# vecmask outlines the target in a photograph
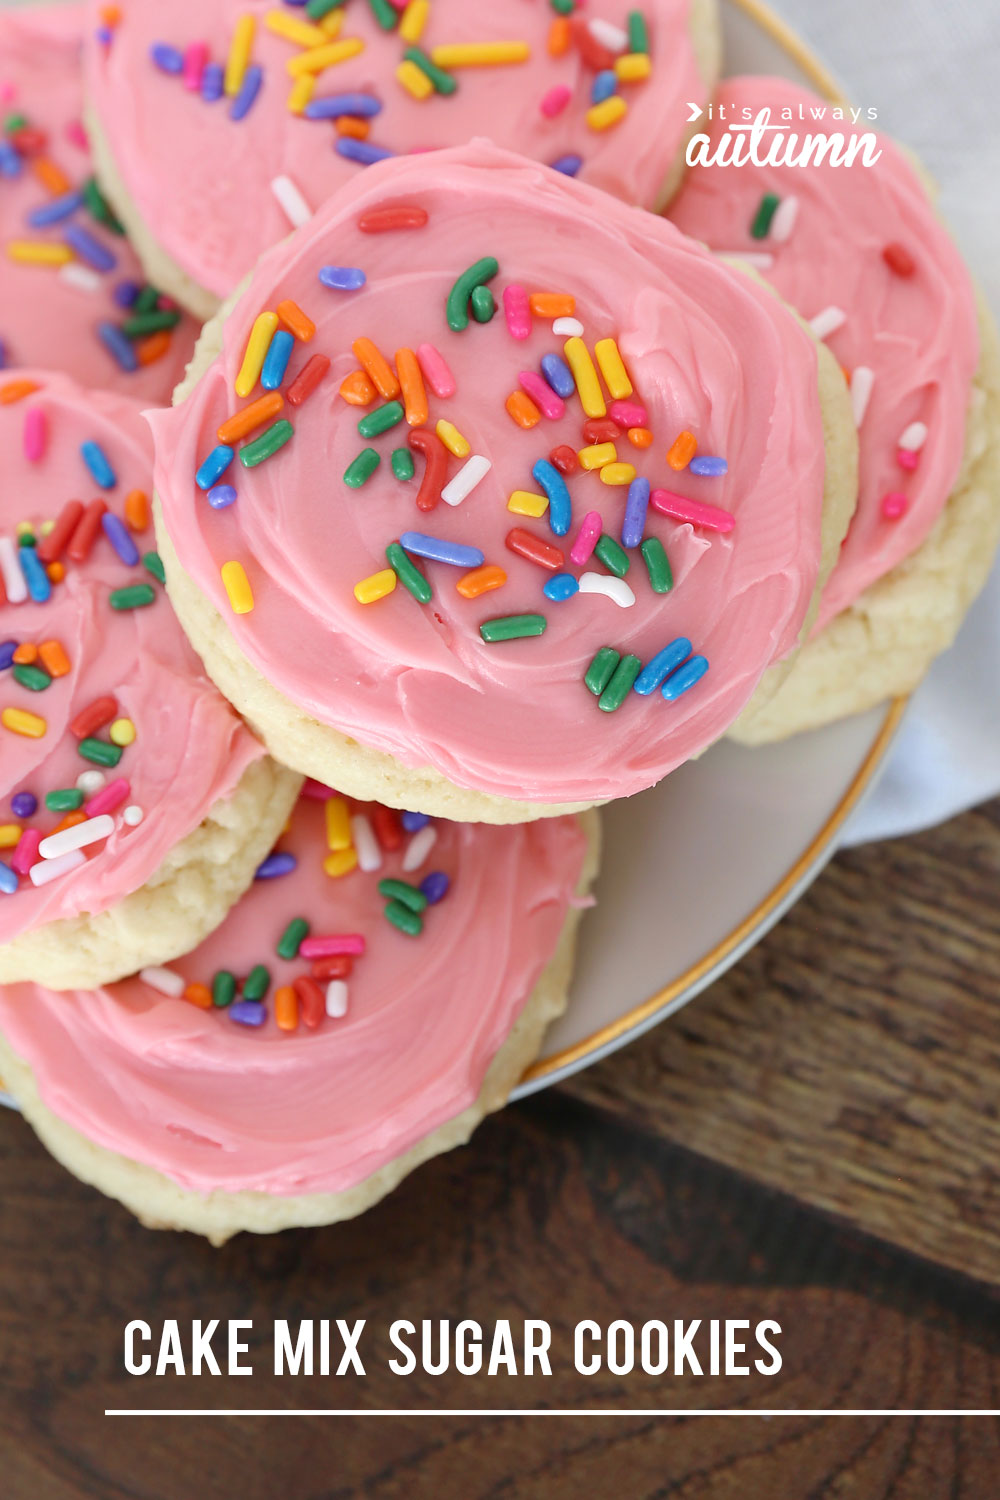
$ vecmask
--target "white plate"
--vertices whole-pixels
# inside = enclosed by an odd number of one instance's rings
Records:
[[[567,1014],[549,1030],[543,1052],[513,1096],[521,1097],[568,1076],[620,1047],[683,1006],[748,951],[798,899],[834,853],[842,826],[878,771],[906,705],[900,702],[779,745],[749,750],[724,742],[650,791],[612,806],[604,813],[605,855],[596,891],[598,904],[582,925],[577,968]],[[722,0],[726,73],[773,73],[801,82],[832,99],[840,97],[836,82],[807,46],[759,0]]]

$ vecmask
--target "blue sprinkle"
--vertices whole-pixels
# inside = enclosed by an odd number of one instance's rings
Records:
[[[709,671],[709,663],[704,656],[693,656],[663,685],[662,694],[667,701],[675,701],[699,681]]]
[[[259,880],[266,880],[288,875],[297,868],[297,858],[293,854],[273,852],[258,866],[254,879]]]
[[[19,561],[31,597],[34,602],[41,603],[47,602],[51,596],[51,584],[45,568],[34,547],[24,546],[18,549]]]
[[[20,642],[13,640],[8,640],[0,643],[0,671],[9,669],[13,663],[13,656]]]
[[[219,444],[210,452],[197,471],[195,477],[195,484],[204,491],[210,490],[230,465],[234,456],[233,448],[224,444]]]
[[[201,97],[204,102],[213,103],[222,97],[224,90],[224,70],[222,65],[216,62],[209,62],[203,69],[201,81]]]
[[[7,894],[12,894],[17,890],[19,881],[17,875],[7,864],[0,862],[0,892]]]
[[[237,491],[233,486],[225,484],[218,484],[209,489],[207,497],[210,506],[218,510],[224,509],[232,505],[237,500]]]
[[[591,92],[591,103],[595,105],[603,102],[614,95],[617,89],[617,77],[614,69],[606,69],[598,72],[593,81]]]
[[[576,595],[579,591],[579,584],[576,578],[570,573],[561,572],[554,575],[546,582],[542,591],[551,602],[562,602]]]
[[[573,395],[576,389],[575,379],[569,367],[562,357],[554,353],[549,353],[542,357],[541,366],[542,374],[549,385],[560,397],[565,399]]]
[[[0,139],[0,176],[11,178],[19,176],[23,168],[22,158],[14,146],[9,141]]]
[[[82,206],[83,200],[82,194],[76,191],[70,191],[32,210],[27,217],[28,224],[33,228],[44,228],[68,218]]]
[[[629,486],[621,533],[621,544],[627,548],[635,548],[642,542],[651,492],[650,480],[638,476]]]
[[[641,671],[634,684],[634,691],[642,696],[649,696],[674,672],[689,658],[692,648],[691,641],[684,637],[676,639],[654,656]]]
[[[728,474],[728,463],[724,458],[708,456],[701,456],[691,460],[689,467],[692,473],[707,477],[718,477]]]
[[[161,42],[154,42],[150,47],[150,57],[155,66],[165,73],[177,75],[183,71],[183,56],[180,50],[168,44]]]
[[[94,35],[98,44],[104,47],[109,47],[112,40],[112,29],[106,25],[96,28]]]
[[[396,155],[391,150],[374,144],[347,136],[338,136],[335,145],[336,154],[364,165],[369,165]]]
[[[121,519],[112,512],[106,510],[101,519],[102,528],[122,563],[130,567],[136,566],[140,559],[140,554],[130,534]]]
[[[537,461],[532,470],[533,477],[545,492],[549,500],[548,518],[552,532],[559,537],[568,534],[572,521],[572,510],[570,492],[561,474],[549,461],[544,459]]]
[[[305,106],[304,114],[309,119],[326,119],[344,116],[371,118],[379,114],[383,107],[381,101],[373,95],[358,92],[350,93],[346,92],[313,99]]]
[[[406,531],[400,537],[400,543],[406,552],[428,559],[467,569],[481,567],[485,560],[484,553],[480,549],[451,542],[416,532]]]
[[[113,270],[117,263],[117,258],[114,253],[81,224],[69,224],[64,231],[64,239],[81,259],[97,271],[105,273]]]
[[[450,887],[450,878],[444,872],[436,871],[428,874],[420,883],[419,888],[426,897],[429,905],[433,906],[439,903],[447,893]]]
[[[246,116],[252,107],[260,90],[263,79],[263,69],[258,65],[251,65],[246,71],[238,93],[234,97],[230,106],[229,115],[233,121],[240,121]]]
[[[430,823],[430,816],[422,813],[409,811],[402,811],[401,820],[404,830],[409,833],[417,833]]]
[[[11,800],[11,807],[14,815],[20,818],[31,818],[37,810],[38,806],[37,798],[31,792],[23,791],[14,795]]]
[[[268,1016],[268,1011],[261,1002],[241,1000],[236,1002],[228,1007],[228,1015],[233,1022],[241,1025],[253,1027],[260,1027],[264,1025]]]
[[[355,268],[327,265],[322,267],[317,275],[321,283],[331,289],[352,291],[361,289],[366,283],[366,276],[365,271]]]
[[[279,329],[273,335],[263,363],[260,380],[263,390],[277,390],[283,382],[295,340],[291,332]]]
[[[95,441],[90,440],[83,443],[80,450],[84,461],[93,479],[101,488],[108,489],[113,488],[117,482],[117,477],[106,455],[100,445]]]
[[[141,285],[135,281],[126,279],[117,283],[112,294],[115,304],[124,310],[131,309],[141,290]]]
[[[566,154],[550,164],[553,169],[565,175],[576,177],[583,165],[583,158],[575,154]]]
[[[133,343],[116,324],[108,321],[98,322],[96,331],[101,341],[122,370],[129,373],[137,371],[139,362]]]

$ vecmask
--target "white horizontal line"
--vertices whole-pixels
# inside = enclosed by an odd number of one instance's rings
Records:
[[[477,1409],[384,1409],[378,1408],[284,1409],[105,1409],[105,1417],[297,1417],[469,1418],[473,1417],[496,1418],[552,1417],[569,1418],[645,1418],[750,1417],[765,1418],[788,1417],[812,1418],[821,1417],[1000,1417],[1000,1409],[798,1409],[742,1408],[712,1409],[654,1408],[604,1409],[575,1408]]]

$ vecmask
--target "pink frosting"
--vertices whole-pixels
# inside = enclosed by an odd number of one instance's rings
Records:
[[[40,692],[18,685],[9,668],[0,675],[0,707],[25,710],[47,721],[42,738],[28,738],[1,727],[0,822],[51,833],[64,815],[45,810],[45,793],[75,786],[80,773],[99,769],[80,755],[69,725],[95,699],[112,694],[138,734],[106,779],[125,778],[131,786],[127,802],[144,810],[141,824],[129,827],[122,820],[124,802],[115,810],[115,831],[92,848],[85,864],[39,888],[23,877],[17,892],[0,895],[0,943],[51,920],[104,910],[145,883],[170,850],[199,824],[215,802],[231,793],[249,764],[264,752],[204,676],[157,583],[155,604],[125,613],[108,606],[109,590],[152,580],[142,565],[125,567],[101,531],[87,562],[78,566],[64,557],[66,576],[46,603],[2,604],[0,640],[24,643],[61,642],[72,668]],[[13,539],[18,522],[37,524],[55,517],[69,498],[90,501],[98,493],[119,517],[129,490],[150,490],[151,444],[137,405],[114,393],[85,393],[65,377],[20,371],[0,374],[0,390],[12,381],[30,377],[41,389],[15,403],[0,405],[0,535]],[[80,454],[81,443],[98,441],[118,477],[114,489],[99,492]],[[42,412],[46,433],[44,457],[33,463],[25,457],[22,433],[29,412]],[[11,797],[26,790],[39,801],[36,815],[22,819],[11,808]],[[155,546],[151,528],[135,540],[141,553]],[[0,858],[8,863],[13,851],[4,849]],[[108,726],[94,732],[107,741]]]
[[[971,383],[979,354],[975,292],[959,253],[937,216],[913,167],[891,140],[878,134],[881,159],[872,166],[695,166],[669,214],[676,226],[719,250],[773,254],[773,263],[760,271],[791,304],[810,320],[832,306],[846,314],[846,321],[825,340],[846,371],[865,366],[874,372],[872,395],[860,429],[860,487],[858,508],[836,568],[824,592],[817,630],[923,543],[943,507],[961,466]],[[774,124],[783,123],[782,110],[793,111],[787,129],[804,133],[840,131],[849,139],[872,129],[865,119],[856,125],[810,114],[824,102],[801,87],[780,78],[727,79],[719,99],[730,113],[709,126],[714,148],[732,120],[750,119],[769,106]],[[786,242],[751,237],[750,227],[764,193],[799,199],[793,231]],[[928,436],[913,469],[899,464],[899,438],[917,421],[927,426]],[[916,265],[912,276],[897,275],[882,258],[884,247],[901,245]],[[889,519],[882,510],[885,496],[902,493],[907,500],[901,517]]]
[[[156,481],[171,538],[185,567],[221,612],[245,656],[279,689],[314,717],[413,766],[431,765],[457,784],[500,795],[550,802],[617,797],[650,785],[724,732],[750,697],[765,667],[794,644],[817,579],[825,468],[814,343],[771,295],[656,218],[480,142],[471,147],[373,167],[354,192],[339,194],[304,231],[266,257],[226,326],[223,353],[182,406],[155,415]],[[728,535],[679,523],[650,508],[646,534],[661,537],[674,570],[673,592],[654,595],[637,550],[628,577],[637,602],[628,609],[593,593],[550,604],[541,590],[549,574],[506,549],[512,527],[528,529],[568,552],[585,514],[597,511],[613,538],[621,533],[626,491],[579,471],[570,480],[574,520],[566,538],[506,508],[513,490],[538,491],[532,467],[560,443],[583,448],[581,404],[571,397],[564,417],[522,432],[504,410],[520,374],[565,343],[538,317],[528,340],[512,339],[501,311],[489,325],[450,332],[443,311],[456,274],[487,253],[499,257],[498,302],[506,285],[573,294],[588,342],[615,335],[656,442],[641,452],[622,433],[617,451],[654,485],[736,515]],[[364,489],[347,489],[340,478],[366,441],[357,434],[359,411],[338,398],[338,384],[355,366],[351,343],[364,334],[388,354],[429,341],[441,349],[458,383],[454,398],[430,398],[430,423],[449,418],[493,468],[464,503],[423,513],[413,504],[417,486],[393,479],[389,451],[407,440],[405,424],[374,442],[384,461]],[[255,315],[291,296],[317,321],[317,336],[291,357],[290,379],[315,350],[333,359],[330,375],[305,405],[285,408],[297,431],[277,456],[250,471],[234,464],[238,503],[214,512],[192,480],[223,419],[234,409],[233,383]],[[509,575],[505,587],[470,602],[456,591],[461,569],[427,563],[435,599],[424,609],[401,586],[375,606],[356,603],[354,584],[385,566],[385,545],[410,528],[478,548]],[[608,644],[647,660],[680,635],[711,662],[709,674],[674,704],[633,694],[617,713],[602,713],[582,681],[594,653]],[[728,476],[713,479],[669,468],[664,453],[684,428],[697,433],[701,452],[728,458]],[[384,203],[421,204],[431,214],[427,228],[376,235],[359,232],[359,216]],[[544,637],[486,646],[478,634],[482,620],[538,610],[548,617]],[[257,602],[251,613],[233,615],[219,576],[227,560],[243,561]],[[328,291],[316,276],[330,261],[366,270],[368,286],[357,294]],[[594,559],[581,570],[605,573]]]
[[[261,1029],[245,1029],[223,1014],[167,997],[135,978],[95,992],[56,993],[23,984],[0,992],[0,1031],[34,1071],[42,1098],[55,1114],[93,1141],[160,1170],[185,1187],[200,1191],[249,1189],[283,1195],[345,1190],[386,1164],[469,1105],[557,944],[582,866],[586,841],[575,818],[508,827],[441,823],[428,862],[405,880],[419,880],[431,869],[452,879],[445,899],[425,912],[423,934],[405,937],[387,922],[375,884],[388,875],[400,877],[402,852],[386,855],[381,872],[331,880],[321,872],[325,848],[322,804],[303,800],[281,847],[298,855],[298,867],[287,877],[257,883],[210,939],[171,968],[190,982],[208,983],[220,967],[244,977],[257,962],[268,966],[273,990],[310,970],[302,960],[286,963],[274,956],[277,942],[291,918],[305,916],[315,933],[360,933],[368,951],[353,963],[347,1016],[287,1034],[270,1017]]]
[[[113,289],[123,281],[145,282],[139,263],[127,242],[98,223],[84,207],[69,220],[40,229],[29,226],[27,216],[52,198],[31,170],[30,159],[17,177],[0,176],[0,336],[8,363],[64,370],[82,384],[120,390],[148,402],[167,402],[193,351],[198,326],[186,314],[172,332],[168,351],[154,362],[126,373],[97,336],[96,326],[104,320],[120,325],[125,314],[113,299]],[[82,107],[82,50],[84,7],[59,4],[42,9],[0,10],[0,96],[3,115],[22,113],[49,137],[43,155],[56,164],[77,188],[93,173],[79,123]],[[4,248],[11,239],[60,244],[68,222],[79,223],[116,257],[116,267],[99,276],[100,286],[90,289],[72,285],[55,267],[10,261]]]
[[[195,281],[221,298],[252,268],[260,253],[287,234],[290,225],[270,186],[277,174],[288,175],[313,209],[340,186],[358,184],[364,168],[334,152],[335,132],[329,120],[299,118],[286,108],[291,81],[285,67],[300,48],[265,29],[264,17],[276,0],[172,0],[168,8],[151,0],[130,0],[108,50],[92,41],[88,69],[92,103],[113,146],[117,168],[137,208],[162,246]],[[467,0],[434,0],[420,46],[428,53],[441,44],[519,39],[530,43],[530,60],[512,65],[455,70],[459,89],[452,95],[415,101],[394,77],[406,46],[396,33],[382,30],[365,0],[354,0],[346,8],[341,36],[362,39],[365,51],[319,74],[314,97],[358,91],[374,94],[384,106],[371,125],[371,142],[398,154],[456,144],[487,134],[514,151],[550,163],[573,153],[583,158],[582,176],[596,185],[646,207],[656,203],[685,134],[688,101],[706,99],[689,32],[689,0],[651,0],[643,8],[649,20],[653,73],[649,81],[622,86],[629,108],[624,121],[601,133],[585,123],[594,75],[574,46],[564,57],[550,57],[546,40],[555,15],[547,0],[512,0],[474,5]],[[252,60],[263,69],[263,84],[252,109],[241,122],[229,119],[227,99],[208,105],[178,77],[155,69],[149,48],[159,41],[184,51],[193,43],[206,43],[212,59],[225,65],[236,21],[248,13],[258,19]],[[585,19],[624,25],[632,0],[587,0]],[[569,103],[554,117],[543,112],[542,101],[559,85],[570,89]],[[305,12],[294,7],[284,13],[302,21]]]

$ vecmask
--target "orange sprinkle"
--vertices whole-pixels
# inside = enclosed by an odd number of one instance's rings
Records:
[[[507,573],[497,565],[486,564],[467,573],[459,580],[456,586],[458,592],[466,599],[473,599],[503,586],[507,580]]]
[[[172,339],[171,330],[159,330],[137,341],[134,347],[139,364],[144,367],[148,366],[165,356],[171,345]]]
[[[685,469],[697,452],[697,440],[691,432],[685,430],[681,432],[668,452],[667,461],[671,468],[677,471]]]
[[[12,404],[39,390],[37,382],[27,379],[11,380],[0,387],[0,405]]]
[[[31,160],[32,169],[38,179],[48,192],[54,196],[61,196],[69,192],[72,187],[71,181],[58,165],[46,157],[36,157]]]
[[[51,831],[53,834],[58,833],[87,821],[88,815],[81,809],[67,813],[57,826]]]
[[[360,140],[366,140],[370,133],[370,125],[368,120],[359,117],[347,116],[336,117],[334,124],[338,135],[354,138]]]
[[[58,640],[52,639],[41,643],[38,648],[38,654],[44,667],[53,678],[63,677],[69,674],[71,667],[69,659],[62,644]]]
[[[65,565],[60,561],[57,560],[47,565],[46,572],[49,579],[52,583],[59,583],[64,580],[66,573]]]
[[[233,415],[218,428],[217,436],[220,443],[231,445],[268,421],[284,408],[284,396],[278,390],[265,394],[240,411]]]
[[[212,1008],[213,1004],[212,993],[208,986],[200,983],[192,983],[187,985],[183,993],[183,998],[196,1007],[207,1010]]]
[[[523,391],[515,391],[508,398],[505,404],[508,413],[518,426],[528,431],[537,425],[541,418],[541,413],[533,401]]]
[[[429,420],[429,406],[422,374],[415,352],[408,348],[400,348],[394,356],[403,396],[406,419],[409,426],[414,427],[424,426]]]
[[[303,342],[307,342],[312,339],[316,331],[315,324],[292,299],[286,299],[278,303],[276,310],[280,319],[296,338]]]
[[[357,370],[345,378],[339,389],[340,396],[349,404],[356,406],[366,406],[375,400],[376,389],[363,370]]]
[[[573,316],[575,312],[575,299],[572,295],[553,293],[535,293],[530,296],[529,301],[531,311],[534,316],[546,319],[554,319]]]
[[[571,38],[571,24],[569,16],[559,16],[553,20],[548,34],[547,49],[550,56],[555,57],[564,56],[569,50]]]
[[[292,986],[282,986],[277,989],[274,998],[274,1011],[276,1023],[280,1029],[287,1031],[293,1031],[297,1029],[298,1023],[298,998]]]
[[[148,529],[150,522],[150,506],[147,494],[140,490],[132,490],[126,497],[124,504],[124,519],[130,530],[137,533],[142,533]]]
[[[354,341],[352,348],[354,354],[379,393],[386,400],[394,400],[400,393],[400,385],[393,370],[376,346],[370,339],[362,337]]]
[[[653,434],[649,429],[641,427],[629,428],[627,434],[628,439],[634,447],[641,449],[647,449],[653,444]]]
[[[112,28],[116,26],[120,23],[122,16],[121,7],[116,4],[105,4],[100,7],[99,14],[101,20],[104,25]]]
[[[32,664],[37,660],[38,654],[38,648],[32,643],[23,643],[15,649],[12,660],[16,664],[28,665]]]

